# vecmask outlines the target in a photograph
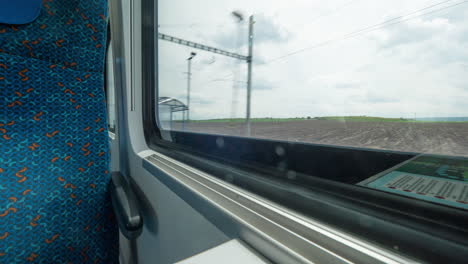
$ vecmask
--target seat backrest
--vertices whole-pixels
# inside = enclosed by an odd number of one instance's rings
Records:
[[[32,23],[24,25],[0,25],[0,263],[118,263],[118,229],[112,212],[108,188],[110,179],[105,97],[103,88],[107,21],[107,0],[44,0],[40,16]]]

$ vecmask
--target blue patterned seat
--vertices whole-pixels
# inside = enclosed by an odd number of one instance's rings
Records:
[[[44,0],[40,16],[34,22],[24,25],[0,25],[0,263],[118,263],[118,230],[112,211],[108,189],[110,179],[105,97],[103,87],[107,21],[107,0]]]

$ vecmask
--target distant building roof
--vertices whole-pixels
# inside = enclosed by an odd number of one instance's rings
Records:
[[[186,105],[177,99],[170,97],[159,97],[158,104],[161,105],[169,106],[171,110],[171,112],[176,112],[185,111],[189,109]]]

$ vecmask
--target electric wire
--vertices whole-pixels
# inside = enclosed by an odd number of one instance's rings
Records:
[[[463,4],[468,2],[468,0],[456,3],[437,9],[431,10],[422,14],[415,16],[411,16],[421,12],[453,1],[455,0],[447,0],[435,3],[410,12],[376,24],[369,26],[364,27],[346,34],[340,37],[331,39],[288,53],[269,60],[259,66],[267,65],[281,60],[286,58],[309,50],[318,48],[329,45],[335,42],[340,41],[351,38],[377,30],[386,27],[401,23],[417,18],[441,11]],[[222,77],[214,78],[206,83],[230,80],[226,79],[234,75],[232,73]]]
[[[309,50],[321,47],[326,46],[335,42],[340,41],[358,36],[367,33],[386,27],[390,26],[404,22],[427,15],[454,7],[468,2],[468,1],[464,1],[460,2],[447,6],[438,9],[432,10],[423,14],[406,18],[405,17],[413,15],[425,10],[453,1],[454,0],[447,0],[417,10],[407,14],[396,17],[374,25],[365,27],[361,29],[354,31],[337,38],[327,40],[320,43],[309,46],[280,56],[269,60],[265,62],[262,66],[278,61],[282,60],[286,58]]]

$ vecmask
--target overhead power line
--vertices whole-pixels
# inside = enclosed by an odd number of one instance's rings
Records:
[[[406,18],[407,17],[437,6],[453,1],[454,0],[447,0],[420,9],[407,14],[396,17],[374,25],[365,27],[361,29],[354,31],[337,38],[331,39],[297,50],[283,55],[272,59],[263,64],[264,65],[270,64],[270,63],[282,60],[286,58],[309,50],[325,46],[335,42],[351,38],[367,33],[386,27],[404,22],[420,17],[424,16],[447,9],[463,4],[467,3],[468,1],[464,1],[460,2],[424,13],[419,15]]]
[[[186,40],[171,36],[162,33],[158,33],[158,37],[159,39],[175,43],[202,50],[234,58],[246,61],[250,60],[249,56],[246,56],[227,51],[216,48],[201,44]]]
[[[427,12],[418,16],[411,17],[403,20],[399,20],[399,19],[416,14],[419,12],[427,10],[434,7],[454,1],[455,0],[446,0],[419,9],[406,14],[401,15],[391,19],[375,24],[371,26],[367,26],[358,30],[346,34],[338,38],[331,39],[305,48],[300,49],[290,53],[285,54],[270,60],[261,65],[261,66],[285,59],[285,58],[304,52],[308,50],[322,47],[333,43],[334,42],[343,40],[347,39],[379,29],[396,24],[400,23],[423,16],[433,13],[441,11],[449,8],[463,4],[468,2],[466,1],[461,2],[438,9]],[[220,77],[215,78],[207,82],[216,82],[220,80],[227,81],[229,77],[233,76],[233,73]],[[395,23],[388,24],[393,21]]]

